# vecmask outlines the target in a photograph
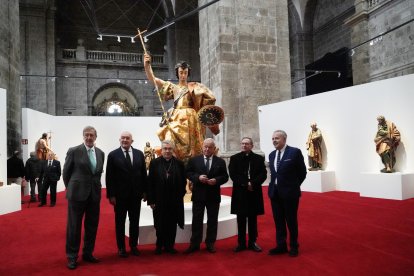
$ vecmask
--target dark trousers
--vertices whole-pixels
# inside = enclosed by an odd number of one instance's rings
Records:
[[[99,221],[100,209],[100,200],[93,201],[91,196],[85,201],[78,201],[68,200],[68,214],[66,238],[66,253],[67,257],[77,259],[81,241],[82,221],[84,217],[84,241],[83,254],[88,255],[93,253]]]
[[[299,204],[299,198],[282,198],[275,196],[271,201],[273,216],[276,228],[276,241],[278,246],[285,247],[286,245],[287,233],[286,224],[289,230],[290,244],[291,248],[298,248],[298,224],[297,215]]]
[[[35,188],[36,190],[36,185],[37,183],[38,192],[38,196],[40,200],[40,195],[42,191],[41,183],[40,179],[39,181],[37,181],[34,179],[30,179],[30,194],[32,199],[35,199],[36,197]]]
[[[50,186],[50,200],[51,204],[56,204],[56,196],[57,182],[55,181],[44,180],[42,185],[40,195],[40,199],[42,204],[46,204],[47,200],[47,191],[49,188]]]
[[[213,244],[216,240],[217,235],[218,219],[218,215],[219,211],[220,203],[216,202],[193,202],[192,209],[192,231],[191,244],[197,246],[201,243],[203,234],[203,228],[204,210],[207,209],[207,227],[205,243],[208,244]]]
[[[241,215],[237,215],[238,235],[238,242],[240,245],[245,246],[246,242],[246,223],[248,224],[248,228],[249,244],[255,243],[258,235],[257,226],[257,215],[251,215],[247,216]]]
[[[154,224],[156,231],[156,236],[157,238],[156,243],[156,247],[159,248],[171,249],[174,248],[177,230],[177,216],[174,211],[174,205],[169,208],[165,206],[162,208],[165,210],[161,210],[160,206],[156,206],[153,212],[154,220]]]
[[[117,199],[115,207],[114,205],[115,216],[116,238],[118,249],[125,249],[125,224],[127,212],[129,219],[129,247],[136,247],[138,243],[139,229],[139,224],[141,204],[141,200],[135,196],[134,198],[122,199]]]

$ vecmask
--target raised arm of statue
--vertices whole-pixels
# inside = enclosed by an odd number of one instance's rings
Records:
[[[162,80],[158,78],[156,78],[153,72],[151,65],[151,56],[148,54],[144,54],[144,67],[146,74],[147,78],[151,83],[155,85],[160,89],[161,89],[165,82],[165,81]]]

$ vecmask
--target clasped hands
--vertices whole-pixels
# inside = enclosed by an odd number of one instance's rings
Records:
[[[200,175],[199,178],[200,182],[205,184],[213,186],[214,185],[216,185],[216,179],[214,178],[209,179],[207,176],[208,175]]]

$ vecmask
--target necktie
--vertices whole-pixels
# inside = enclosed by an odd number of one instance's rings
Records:
[[[50,159],[48,162],[48,167],[51,167],[52,163],[52,161]]]
[[[210,157],[209,159],[207,156],[205,165],[206,167],[206,171],[209,172],[210,166]]]
[[[96,167],[96,159],[94,153],[92,149],[89,149],[88,151],[88,155],[90,162],[92,172],[95,173]]]
[[[276,170],[279,168],[281,156],[281,152],[282,151],[278,150],[277,157]]]
[[[125,151],[126,159],[126,160],[128,164],[128,165],[132,167],[132,162],[128,151]]]

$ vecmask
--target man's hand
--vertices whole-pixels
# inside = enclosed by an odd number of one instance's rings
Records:
[[[207,184],[212,186],[216,185],[217,182],[215,178],[211,178],[213,179],[208,179]]]
[[[157,207],[156,206],[155,204],[150,204],[151,209],[153,210]]]
[[[207,175],[200,175],[199,178],[200,182],[205,183],[203,184],[208,184],[209,179],[208,179]]]
[[[252,185],[251,182],[248,182],[247,190],[249,191],[253,191],[254,190]]]

